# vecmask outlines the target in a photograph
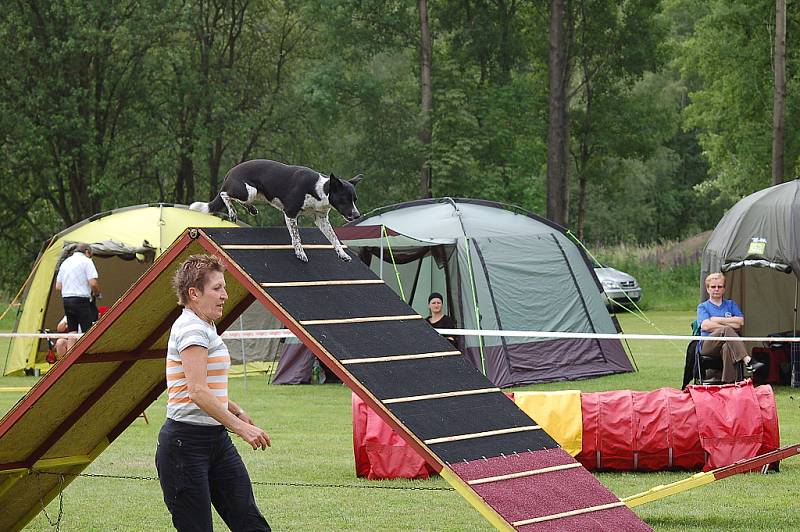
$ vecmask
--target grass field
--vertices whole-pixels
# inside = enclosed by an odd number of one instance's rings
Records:
[[[476,511],[439,478],[422,481],[365,481],[354,478],[349,389],[340,385],[304,386],[270,386],[263,377],[251,377],[231,380],[231,395],[272,435],[273,447],[265,452],[256,452],[236,442],[250,471],[259,505],[275,530],[431,530],[452,531],[492,529]],[[157,432],[165,412],[164,396],[146,410],[151,423],[139,419],[84,471],[88,474],[139,478],[110,478],[83,476],[74,480],[63,493],[62,531],[171,530],[168,514],[163,504],[153,462]],[[777,475],[740,475],[637,508],[636,512],[657,531],[712,530],[800,530],[800,509],[795,488],[800,484],[800,457],[784,461]],[[554,383],[521,389],[576,389],[594,391],[623,389],[644,390],[680,386],[685,344],[662,341],[636,341],[631,344],[640,372],[583,381]],[[687,472],[624,474],[599,473],[598,478],[621,498],[687,477]],[[619,315],[625,332],[686,334],[693,311],[649,312],[652,325],[628,315]],[[774,390],[779,412],[782,445],[800,441],[800,390],[780,386]],[[34,377],[0,377],[0,387],[32,385]],[[20,393],[0,392],[0,412],[6,412],[21,397]],[[26,530],[48,530],[52,527],[41,513]],[[59,514],[58,498],[46,508],[51,520]],[[0,363],[6,354],[5,344],[0,342]],[[218,519],[216,529],[226,529]]]

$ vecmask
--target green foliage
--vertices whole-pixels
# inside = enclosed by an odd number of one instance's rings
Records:
[[[772,49],[774,41],[775,2],[770,0],[746,1],[715,0],[707,2],[668,1],[671,14],[690,6],[696,17],[690,28],[684,19],[683,34],[675,39],[676,53],[674,62],[690,85],[690,103],[685,110],[685,126],[699,130],[699,138],[710,165],[710,178],[699,188],[701,192],[710,192],[713,198],[724,206],[770,183],[771,169],[773,75],[772,70]],[[798,117],[795,111],[800,101],[793,89],[797,62],[800,57],[798,48],[790,45],[787,51],[787,132],[796,129]],[[800,144],[793,135],[786,135],[786,176],[794,175]],[[795,35],[800,28],[796,15],[797,6],[790,3],[787,21],[787,35]]]
[[[546,3],[447,0],[428,4],[433,43],[431,145],[419,141],[424,122],[420,110],[419,5],[407,0],[321,1],[257,0],[113,3],[93,1],[78,3],[12,3],[0,13],[0,174],[0,250],[8,261],[0,276],[0,286],[12,292],[25,277],[46,238],[104,209],[159,201],[185,203],[214,197],[227,170],[242,160],[263,157],[309,166],[346,178],[362,172],[367,178],[359,188],[362,211],[418,197],[421,164],[430,163],[433,195],[483,198],[516,204],[539,213],[545,211],[548,115],[548,8]],[[643,243],[683,237],[711,227],[736,199],[768,183],[770,139],[772,3],[718,0],[577,0],[570,3],[571,115],[571,221],[586,241]],[[794,72],[800,53],[789,38],[787,132],[800,126]],[[787,169],[792,172],[800,154],[800,143],[787,134]],[[283,224],[280,214],[266,207],[250,223]],[[797,5],[789,4],[789,35],[798,28]]]
[[[438,110],[434,125],[433,158],[434,196],[447,196],[477,197],[517,204],[535,210],[544,204],[540,162],[546,158],[546,149],[542,135],[546,126],[539,111],[542,102],[535,97],[543,80],[533,75],[521,76],[508,85],[500,87],[480,87],[472,89],[458,82],[458,73],[453,67],[440,75],[447,87],[437,92],[435,103]]]

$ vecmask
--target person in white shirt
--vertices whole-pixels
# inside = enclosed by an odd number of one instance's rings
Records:
[[[98,274],[92,259],[92,249],[88,244],[78,243],[70,256],[62,262],[57,274],[56,289],[61,292],[67,323],[68,333],[77,331],[86,332],[97,319],[96,308],[92,302],[92,297],[100,294],[100,286],[98,280]]]

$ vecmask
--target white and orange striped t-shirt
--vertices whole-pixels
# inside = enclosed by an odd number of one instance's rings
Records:
[[[184,308],[182,313],[172,326],[169,339],[166,361],[166,374],[168,394],[167,417],[173,420],[198,425],[220,425],[220,423],[194,404],[189,397],[186,377],[183,369],[180,352],[195,345],[208,349],[207,372],[207,382],[209,387],[220,402],[227,408],[228,402],[227,388],[230,359],[228,349],[217,333],[215,325],[204,321],[189,309]]]

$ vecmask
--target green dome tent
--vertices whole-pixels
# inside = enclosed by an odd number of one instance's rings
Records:
[[[237,225],[218,217],[191,210],[184,205],[159,204],[126,207],[95,215],[64,230],[52,237],[44,246],[23,289],[14,330],[20,333],[38,333],[46,329],[54,331],[63,314],[63,305],[60,295],[55,289],[55,278],[64,250],[73,243],[82,242],[91,244],[94,252],[94,261],[98,271],[103,297],[97,304],[111,306],[176,238],[188,227],[233,227]],[[45,372],[51,366],[45,361],[48,350],[47,341],[34,338],[14,337],[11,341],[4,371],[4,375],[18,375],[35,368]],[[236,347],[242,347],[243,341],[236,341]],[[232,358],[235,362],[235,350],[231,349]],[[258,328],[266,328],[260,323]]]
[[[729,210],[716,226],[703,251],[701,262],[700,301],[707,299],[704,280],[709,273],[720,271],[725,274],[727,288],[726,297],[736,300],[745,315],[743,334],[747,336],[764,336],[770,334],[797,330],[798,280],[800,276],[800,180],[798,179],[761,190],[742,199]]]
[[[446,312],[455,318],[460,328],[491,330],[523,330],[591,333],[619,333],[602,300],[601,288],[584,253],[559,225],[517,208],[484,200],[441,198],[415,201],[379,208],[335,232],[354,251],[421,315],[428,316],[427,299],[432,290],[443,294]],[[634,370],[619,340],[491,337],[466,336],[462,341],[463,351],[492,382],[501,387],[549,381],[580,379]],[[288,345],[281,358],[273,383],[303,382],[307,379],[297,373],[311,367],[296,347]]]

